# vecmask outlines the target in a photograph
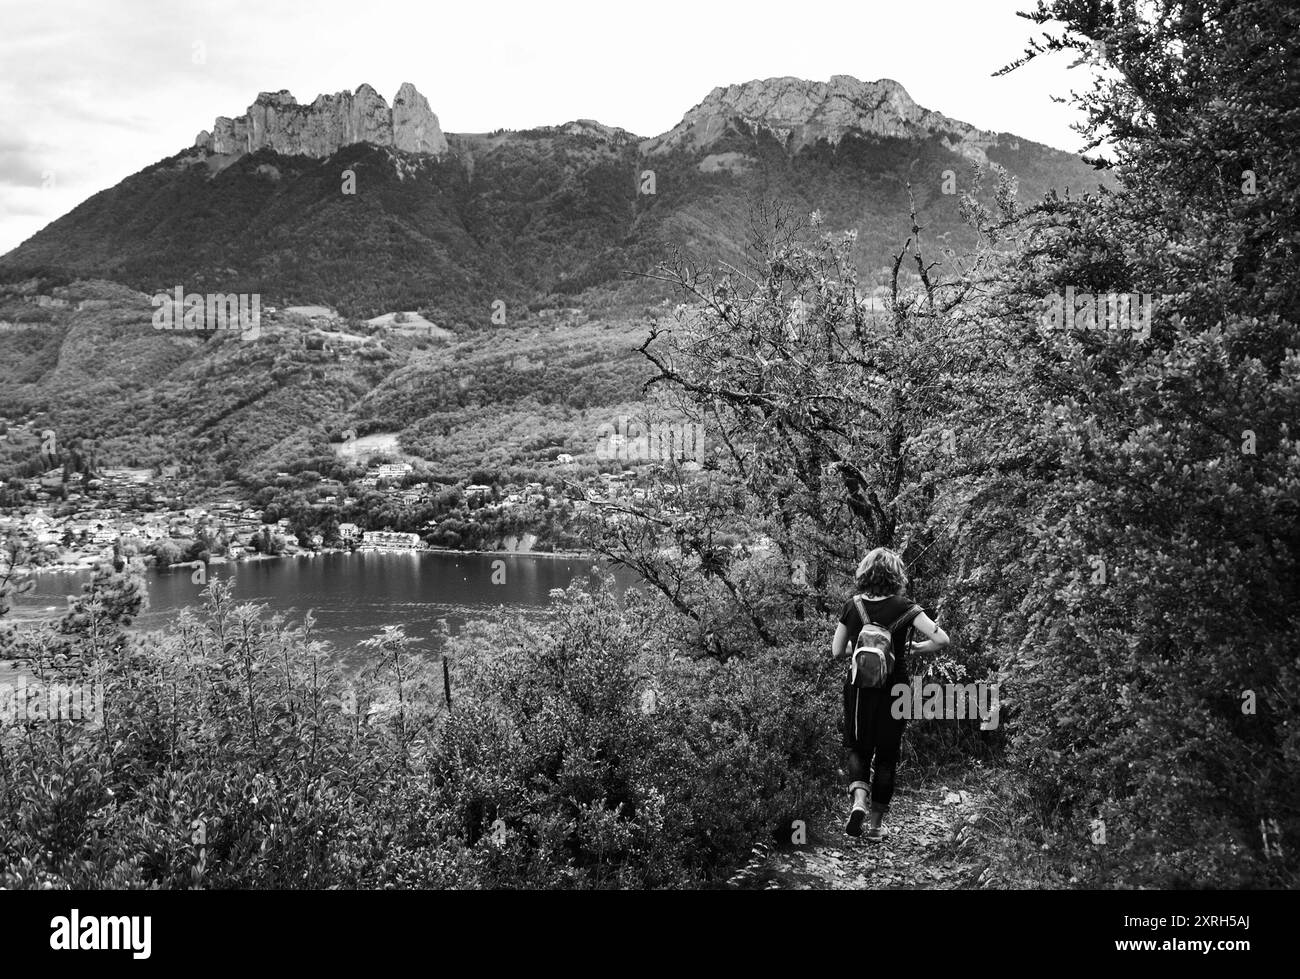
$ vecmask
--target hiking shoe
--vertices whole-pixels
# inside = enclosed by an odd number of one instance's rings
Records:
[[[862,836],[862,825],[868,815],[866,810],[855,806],[851,811],[845,830],[846,834],[855,837]]]
[[[877,842],[882,841],[886,836],[888,832],[883,824],[885,813],[882,811],[873,809],[869,823],[866,839],[870,841]]]

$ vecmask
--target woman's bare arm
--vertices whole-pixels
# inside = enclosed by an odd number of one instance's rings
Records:
[[[841,622],[838,626],[832,641],[832,658],[837,659],[844,655],[848,639],[848,628]]]
[[[913,627],[928,638],[922,642],[913,642],[911,648],[914,652],[923,653],[930,653],[949,646],[950,640],[945,631],[941,628],[922,611],[913,621]]]

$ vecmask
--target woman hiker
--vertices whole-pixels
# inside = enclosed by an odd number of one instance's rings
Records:
[[[855,577],[856,593],[844,604],[832,645],[832,657],[838,661],[857,640],[865,623],[861,612],[891,635],[895,669],[877,689],[852,682],[855,675],[851,652],[843,690],[845,719],[844,743],[848,751],[848,775],[852,806],[846,829],[847,834],[860,837],[864,821],[868,821],[867,840],[880,841],[886,833],[882,823],[895,787],[895,776],[906,718],[896,719],[891,712],[895,684],[909,684],[907,657],[909,632],[914,628],[927,638],[910,646],[912,652],[929,653],[949,645],[949,636],[904,595],[908,584],[905,565],[899,555],[881,546],[869,552],[858,566]],[[873,755],[875,771],[869,786]]]

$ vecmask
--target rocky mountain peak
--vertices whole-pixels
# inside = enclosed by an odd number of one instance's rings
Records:
[[[447,151],[447,141],[427,101],[409,81],[399,88],[391,107],[371,85],[363,83],[352,93],[345,91],[331,95],[321,94],[309,105],[300,105],[289,91],[262,92],[244,114],[235,118],[218,117],[211,132],[201,132],[194,143],[201,148],[217,154],[242,154],[266,147],[284,154],[301,154],[323,159],[346,145],[364,141],[405,151],[441,155]]]
[[[260,93],[255,101],[259,105],[273,106],[279,108],[283,108],[296,105],[296,100],[292,94],[287,90],[281,90],[275,93],[265,92]]]
[[[983,148],[997,140],[995,136],[917,105],[900,83],[890,78],[864,82],[850,75],[834,75],[826,83],[790,77],[769,78],[716,88],[700,103],[689,111],[675,128],[642,144],[648,154],[676,149],[697,150],[713,144],[741,120],[753,130],[766,131],[780,139],[792,153],[823,138],[835,145],[848,133],[921,139],[936,134],[968,156],[983,157]]]

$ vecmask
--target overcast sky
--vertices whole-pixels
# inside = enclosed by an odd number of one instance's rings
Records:
[[[1069,127],[1075,112],[1049,99],[1087,85],[1086,68],[1066,70],[1073,59],[1063,53],[995,80],[990,74],[1021,52],[1035,28],[1014,13],[1033,6],[1032,0],[874,0],[771,2],[767,0],[580,0],[459,3],[321,0],[0,0],[0,255],[91,195],[188,145],[218,115],[239,116],[261,91],[288,89],[302,102],[370,82],[389,102],[402,82],[410,81],[425,95],[447,133],[518,129],[588,117],[650,137],[670,128],[715,86],[786,74],[821,81],[835,74],[896,79],[919,104],[983,128],[1011,132],[1063,149],[1078,151],[1082,143]]]

